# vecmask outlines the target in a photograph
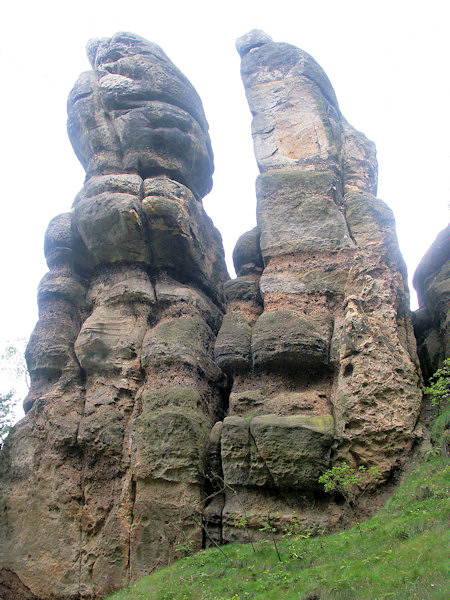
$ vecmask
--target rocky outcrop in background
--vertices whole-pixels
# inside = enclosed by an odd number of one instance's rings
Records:
[[[404,462],[420,432],[418,421],[421,399],[415,341],[411,324],[405,267],[398,248],[392,211],[376,197],[377,171],[374,145],[344,121],[328,77],[308,54],[288,44],[277,44],[262,32],[252,31],[238,41],[244,85],[253,117],[252,130],[260,175],[257,181],[257,228],[240,236],[233,255],[237,278],[229,281],[220,236],[203,210],[201,199],[211,189],[213,166],[207,123],[196,91],[158,46],[126,32],[88,44],[92,70],[81,75],[68,98],[68,130],[73,147],[86,171],[86,180],[70,212],[53,218],[46,233],[45,252],[49,268],[38,289],[39,319],[26,350],[32,385],[25,403],[26,417],[13,429],[0,455],[0,592],[6,600],[100,598],[162,565],[175,555],[177,546],[193,547],[235,539],[247,542],[247,533],[234,526],[241,517],[256,531],[269,516],[280,525],[295,512],[306,527],[332,526],[344,510],[317,486],[319,474],[344,459],[355,465],[379,466],[386,482]]]
[[[236,41],[241,61],[241,73],[251,113],[254,148],[260,174],[256,183],[258,227],[239,238],[233,257],[238,278],[225,283],[228,308],[215,344],[216,362],[233,380],[228,417],[213,432],[221,451],[225,495],[210,510],[213,522],[222,514],[224,539],[237,539],[235,522],[244,508],[250,523],[257,529],[267,516],[283,520],[296,511],[309,526],[333,520],[333,507],[324,508],[317,496],[317,473],[344,459],[354,465],[378,465],[386,479],[401,465],[419,434],[417,426],[421,400],[415,342],[411,324],[405,265],[398,249],[393,212],[376,196],[377,168],[374,145],[344,120],[328,77],[310,55],[288,44],[274,42],[265,33],[255,30]]]
[[[419,301],[419,308],[414,314],[414,327],[417,340],[418,352],[423,374],[426,381],[442,366],[444,360],[450,357],[450,224],[438,236],[423,258],[416,270],[413,280],[413,284],[417,292]]]
[[[68,100],[68,132],[76,153],[86,170],[86,182],[75,200],[72,211],[54,218],[46,233],[45,252],[50,270],[38,286],[39,320],[26,350],[32,385],[25,403],[26,415],[11,434],[1,456],[1,578],[4,598],[27,589],[38,598],[100,598],[164,563],[177,542],[201,546],[202,529],[195,519],[203,497],[204,447],[213,424],[224,416],[227,380],[214,362],[213,348],[223,311],[222,283],[228,279],[220,236],[204,211],[200,200],[212,187],[213,158],[202,103],[190,83],[157,46],[131,34],[120,33],[109,39],[95,40],[87,46],[92,69],[79,77]]]

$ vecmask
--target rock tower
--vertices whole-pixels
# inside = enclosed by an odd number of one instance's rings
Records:
[[[398,248],[392,211],[376,196],[377,170],[374,145],[344,120],[328,77],[308,54],[288,44],[275,43],[263,32],[253,31],[238,40],[244,86],[253,117],[252,132],[260,174],[257,181],[257,228],[242,235],[233,254],[237,278],[229,281],[220,236],[202,208],[202,198],[211,188],[213,163],[207,123],[197,92],[158,46],[128,32],[88,43],[88,55],[93,69],[80,76],[68,98],[68,129],[72,145],[87,174],[71,212],[53,218],[46,233],[45,252],[49,268],[38,289],[39,319],[26,350],[32,385],[25,402],[26,416],[12,431],[0,455],[0,595],[6,600],[75,600],[100,598],[159,567],[176,554],[177,545],[204,545],[248,537],[233,524],[243,515],[255,530],[269,517],[280,526],[295,513],[307,526],[335,524],[343,510],[317,486],[319,474],[341,461],[380,467],[385,482],[402,465],[421,431],[418,422],[421,399],[415,341],[411,324],[405,267]]]
[[[86,182],[75,200],[72,211],[53,218],[46,233],[45,252],[49,268],[38,290],[39,319],[26,351],[32,386],[25,402],[26,418],[16,427],[2,453],[1,562],[4,588],[30,590],[31,598],[100,598],[166,562],[175,540],[201,546],[201,527],[193,520],[202,501],[205,444],[213,424],[224,415],[227,380],[214,361],[214,342],[223,314],[222,284],[228,279],[220,235],[202,208],[202,198],[212,186],[213,159],[207,125],[200,99],[190,83],[157,46],[129,33],[118,33],[110,39],[92,40],[87,47],[92,70],[80,75],[68,99],[68,131],[74,150],[86,170]]]
[[[309,525],[332,519],[333,507],[325,508],[314,495],[317,490],[317,473],[344,459],[353,465],[379,465],[386,479],[401,465],[418,436],[417,425],[421,401],[415,340],[411,323],[405,265],[399,251],[392,211],[376,197],[377,167],[374,144],[349,125],[342,115],[333,89],[325,73],[309,54],[291,45],[273,42],[266,34],[255,29],[236,41],[241,60],[241,73],[251,114],[254,149],[260,173],[256,182],[257,227],[240,238],[233,255],[237,278],[225,284],[228,307],[215,346],[217,363],[233,380],[228,416],[213,432],[216,449],[220,446],[225,494],[210,510],[214,519],[221,512],[225,539],[236,539],[235,521],[245,504],[248,519],[257,527],[266,516],[289,517],[294,509]]]

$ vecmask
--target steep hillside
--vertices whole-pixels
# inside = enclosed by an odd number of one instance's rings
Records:
[[[254,598],[296,600],[337,600],[448,599],[448,554],[449,534],[445,527],[449,514],[448,494],[450,471],[448,461],[441,458],[432,458],[414,471],[380,511],[371,519],[346,531],[337,534],[313,538],[287,537],[278,544],[281,557],[279,561],[272,541],[257,542],[255,554],[250,545],[231,544],[223,547],[224,555],[217,549],[211,549],[177,561],[171,566],[145,577],[129,588],[111,596],[109,600],[239,600]]]

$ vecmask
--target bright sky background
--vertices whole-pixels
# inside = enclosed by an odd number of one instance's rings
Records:
[[[257,174],[250,131],[250,116],[239,74],[239,57],[234,47],[235,38],[253,28],[263,29],[277,41],[290,42],[311,54],[326,71],[335,89],[344,116],[377,144],[379,167],[379,196],[394,210],[401,249],[411,275],[428,247],[448,221],[450,148],[449,7],[447,0],[317,0],[195,1],[77,0],[73,2],[18,0],[3,8],[0,47],[3,91],[0,98],[1,130],[2,202],[0,226],[2,288],[0,318],[0,339],[28,338],[37,319],[36,298],[37,284],[47,270],[43,253],[43,238],[48,223],[53,216],[69,210],[75,195],[83,185],[84,173],[66,137],[66,98],[79,73],[90,68],[84,49],[89,38],[109,36],[120,30],[132,31],[158,44],[191,81],[201,96],[209,123],[216,166],[213,191],[204,201],[205,207],[223,236],[228,263],[237,237],[255,225],[255,203],[254,182]]]

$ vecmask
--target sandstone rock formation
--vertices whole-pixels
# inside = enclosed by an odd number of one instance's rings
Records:
[[[238,41],[244,84],[253,118],[252,131],[260,175],[257,181],[257,228],[240,236],[233,257],[238,278],[228,279],[220,237],[200,203],[210,188],[213,165],[207,123],[197,93],[159,47],[127,32],[88,45],[92,70],[81,75],[68,98],[68,131],[75,151],[86,170],[86,180],[70,211],[51,220],[44,247],[49,269],[38,289],[39,319],[26,351],[32,383],[25,405],[27,416],[14,428],[0,456],[0,595],[7,600],[97,599],[160,566],[173,556],[178,543],[204,544],[248,537],[233,524],[242,515],[256,531],[268,515],[281,524],[296,511],[307,527],[332,523],[343,510],[317,486],[318,475],[338,461],[380,466],[386,481],[402,464],[421,432],[417,424],[421,400],[415,343],[408,306],[405,267],[399,252],[392,213],[375,195],[377,172],[374,145],[345,122],[326,74],[308,54],[288,44],[276,44],[264,33],[254,30]]]
[[[423,258],[416,270],[413,280],[413,284],[418,294],[419,308],[414,314],[414,325],[418,346],[418,352],[423,374],[426,381],[440,367],[445,359],[450,357],[450,225],[448,225],[438,236]]]
[[[26,415],[11,434],[1,454],[0,547],[0,595],[6,600],[17,596],[44,599],[102,597],[164,563],[177,542],[201,544],[202,534],[197,515],[202,500],[205,444],[213,424],[224,415],[227,380],[214,361],[213,348],[223,311],[222,283],[228,279],[220,236],[202,208],[201,198],[211,189],[213,162],[207,124],[200,99],[191,85],[159,47],[129,33],[118,33],[110,39],[94,40],[87,46],[92,70],[81,75],[68,98],[68,132],[75,151],[86,170],[86,182],[75,200],[72,211],[53,218],[46,233],[45,252],[49,268],[38,290],[39,319],[26,350],[32,385],[25,403]]]
[[[225,283],[228,308],[215,344],[216,362],[233,380],[228,417],[213,430],[211,456],[222,455],[220,478],[225,482],[225,494],[208,509],[213,527],[222,517],[224,539],[235,539],[240,534],[233,525],[244,509],[249,523],[257,528],[267,515],[282,522],[296,511],[307,524],[317,524],[333,518],[333,508],[324,506],[324,496],[317,496],[317,473],[344,459],[355,465],[379,465],[386,480],[401,465],[420,433],[417,426],[421,400],[415,342],[410,315],[405,266],[399,251],[392,212],[376,195],[377,169],[374,145],[347,123],[340,111],[333,88],[321,67],[306,53],[288,44],[274,42],[265,33],[255,30],[236,41],[241,58],[241,73],[251,113],[254,148],[260,174],[256,183],[258,227],[239,238],[233,257],[238,278]]]

